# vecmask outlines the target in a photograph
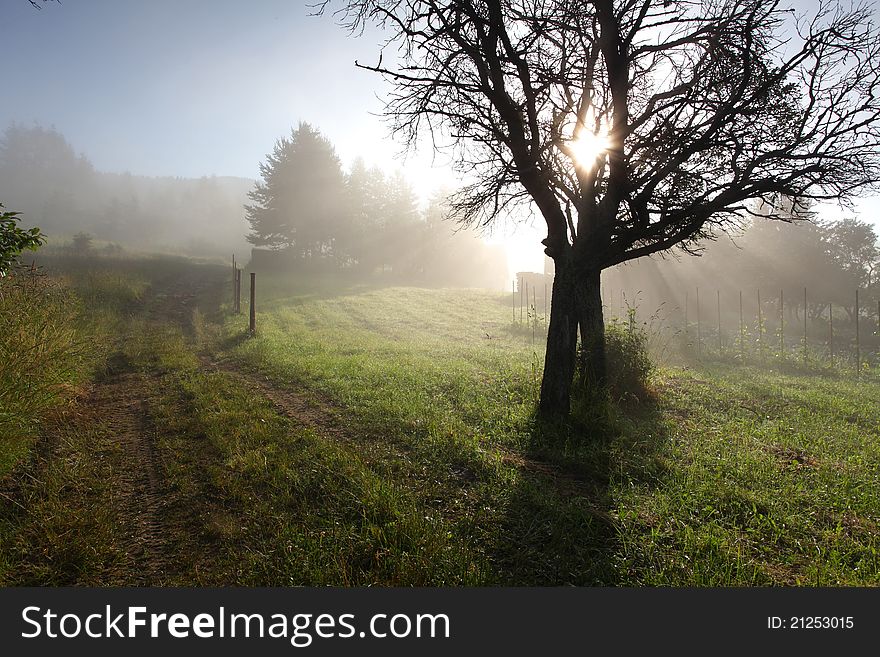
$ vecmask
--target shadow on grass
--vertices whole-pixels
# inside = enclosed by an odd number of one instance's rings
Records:
[[[662,483],[667,469],[659,455],[668,439],[668,432],[656,401],[647,401],[603,404],[604,408],[564,423],[550,423],[535,419],[515,485],[510,490],[506,501],[507,510],[497,544],[491,552],[505,585],[627,585],[629,581],[622,567],[619,521],[614,491],[620,485],[653,487]]]

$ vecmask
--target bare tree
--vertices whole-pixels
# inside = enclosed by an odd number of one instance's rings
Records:
[[[454,215],[462,221],[488,223],[523,202],[537,208],[546,223],[545,253],[554,260],[556,272],[540,403],[543,415],[566,415],[576,369],[587,388],[604,386],[606,369],[599,273],[616,264],[677,246],[690,250],[719,228],[752,215],[789,220],[813,200],[846,199],[880,181],[878,150],[880,121],[880,42],[868,5],[843,6],[835,0],[822,0],[812,16],[796,16],[780,2],[759,0],[340,0],[336,18],[354,32],[373,22],[385,28],[393,65],[380,55],[376,64],[359,66],[382,74],[394,84],[386,108],[393,132],[410,144],[428,133],[438,147],[451,147],[470,182],[454,200]],[[583,346],[578,357],[578,328]]]

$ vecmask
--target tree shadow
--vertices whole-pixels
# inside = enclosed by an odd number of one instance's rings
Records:
[[[610,404],[608,411],[586,419],[557,423],[547,423],[535,418],[518,469],[517,481],[506,499],[506,507],[498,542],[490,551],[490,558],[497,568],[499,578],[504,585],[556,585],[599,586],[627,585],[631,582],[623,571],[621,523],[614,492],[620,485],[650,487],[662,485],[667,469],[660,455],[668,438],[668,430],[656,400]]]

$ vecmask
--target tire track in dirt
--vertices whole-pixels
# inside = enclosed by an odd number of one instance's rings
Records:
[[[166,579],[173,561],[165,543],[168,531],[163,522],[165,500],[161,472],[148,423],[145,376],[140,374],[125,373],[113,375],[109,379],[94,386],[86,401],[96,420],[106,428],[105,451],[110,454],[113,472],[112,505],[117,516],[121,531],[120,542],[124,552],[120,573],[110,574],[130,585],[154,585]]]
[[[183,518],[172,510],[179,501],[166,482],[154,431],[151,426],[149,408],[151,391],[162,385],[161,374],[154,372],[133,372],[123,353],[118,351],[108,362],[108,375],[92,384],[84,403],[88,413],[105,429],[103,444],[95,446],[109,456],[112,466],[112,491],[110,500],[120,531],[121,560],[107,576],[109,582],[138,586],[155,586],[172,581],[180,572],[180,561],[175,553],[179,533],[197,530],[202,517],[198,509],[189,509]],[[216,283],[216,275],[199,269],[196,275],[181,278],[170,277],[156,283],[148,291],[137,314],[146,318],[148,323],[157,327],[169,324],[179,326],[185,334],[192,334],[194,303],[200,294]]]
[[[212,359],[208,356],[202,355],[200,361],[202,370],[220,372],[233,378],[257,395],[267,399],[281,415],[317,432],[322,436],[349,443],[367,437],[361,434],[344,428],[337,415],[333,412],[336,408],[334,404],[328,400],[317,399],[312,395],[290,388],[282,388],[270,382],[267,378],[248,371],[229,361]]]

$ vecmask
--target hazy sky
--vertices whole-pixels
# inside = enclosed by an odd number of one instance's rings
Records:
[[[385,139],[385,126],[375,115],[383,105],[376,97],[385,85],[377,75],[354,68],[354,60],[374,61],[381,35],[375,31],[353,39],[329,17],[309,16],[308,3],[289,0],[213,0],[207,3],[182,0],[62,0],[62,4],[48,3],[38,12],[25,0],[1,0],[0,31],[5,51],[0,66],[4,98],[0,108],[0,126],[15,121],[55,126],[101,170],[153,175],[201,176],[214,174],[258,177],[258,165],[279,138],[301,119],[315,124],[332,140],[346,165],[357,154],[387,169],[400,149]],[[426,166],[427,153],[417,161],[407,160],[407,168]]]
[[[62,0],[62,4],[48,3],[38,12],[25,0],[0,0],[0,33],[4,53],[0,60],[3,100],[0,104],[0,130],[13,121],[54,126],[100,170],[176,176],[228,175],[258,177],[258,165],[271,150],[276,139],[301,120],[312,122],[330,138],[346,166],[357,154],[387,170],[401,166],[422,195],[453,181],[443,169],[429,169],[431,153],[424,152],[403,162],[393,160],[401,148],[387,139],[387,128],[375,115],[383,106],[376,96],[386,89],[380,76],[354,68],[354,61],[374,62],[382,35],[375,31],[353,39],[329,17],[309,16],[308,1],[284,0]],[[880,204],[876,199],[860,205],[862,218],[880,222]],[[796,4],[806,8],[817,3],[803,0]],[[534,233],[522,237],[533,245]],[[536,267],[541,251],[535,246]]]

